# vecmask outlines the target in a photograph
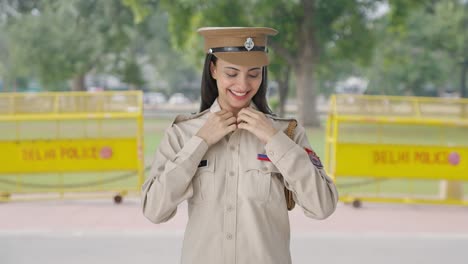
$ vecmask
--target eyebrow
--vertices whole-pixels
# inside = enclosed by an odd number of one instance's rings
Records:
[[[233,67],[227,66],[223,68],[230,69],[238,71],[241,71],[238,69]],[[252,68],[247,71],[260,70],[260,67],[254,67],[256,68]]]

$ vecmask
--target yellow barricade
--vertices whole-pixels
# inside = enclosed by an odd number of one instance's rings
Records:
[[[464,199],[468,178],[468,99],[350,95],[335,95],[331,97],[330,109],[327,121],[325,166],[330,175],[335,178],[340,192],[340,199],[357,207],[361,206],[361,201],[384,202],[468,205],[468,201]]]
[[[121,202],[122,196],[131,191],[138,192],[144,178],[142,93],[138,91],[127,91],[123,92],[68,92],[46,93],[0,93],[0,175],[0,200],[20,199],[47,199],[108,196],[112,193],[116,202]]]

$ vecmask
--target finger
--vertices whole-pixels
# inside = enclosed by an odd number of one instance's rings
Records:
[[[215,114],[219,116],[221,116],[229,112],[230,111],[224,110],[223,109],[219,111],[214,113]]]
[[[222,122],[227,119],[231,116],[233,116],[234,115],[230,112],[226,110],[222,110],[220,111],[215,113],[214,120],[217,122]]]
[[[241,114],[239,114],[237,119],[237,123],[245,122],[248,123],[252,123],[250,124],[256,123],[256,119],[255,119],[252,117],[243,113]]]
[[[229,118],[224,121],[224,124],[229,125],[233,124],[237,124],[237,119],[233,116]]]
[[[258,119],[264,114],[251,108],[244,108],[238,113],[242,113],[257,119]]]
[[[233,125],[229,125],[227,128],[228,133],[231,132],[235,131],[238,127],[237,124],[231,124]]]
[[[227,119],[233,116],[234,116],[232,112],[226,111],[226,112],[221,115],[221,116],[223,119]]]
[[[247,123],[240,123],[236,126],[240,129],[248,130],[248,131],[252,132],[252,126]]]

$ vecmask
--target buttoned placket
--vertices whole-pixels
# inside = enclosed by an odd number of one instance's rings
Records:
[[[237,194],[239,170],[239,141],[240,131],[234,131],[227,141],[226,166],[226,174],[225,189],[224,218],[224,263],[229,264],[235,264],[236,259],[236,255],[237,211]]]

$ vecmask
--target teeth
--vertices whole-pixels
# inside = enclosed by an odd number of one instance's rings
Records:
[[[242,96],[246,95],[247,92],[242,93],[231,90],[231,92],[237,96]]]

